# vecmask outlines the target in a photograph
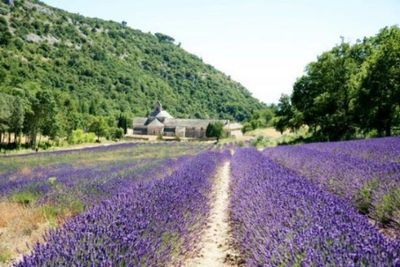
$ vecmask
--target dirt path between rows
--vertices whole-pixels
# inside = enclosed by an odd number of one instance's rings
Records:
[[[238,266],[238,257],[234,250],[231,246],[232,242],[229,221],[229,195],[230,173],[230,162],[226,161],[221,167],[216,177],[212,193],[212,202],[209,220],[207,227],[199,244],[200,252],[196,257],[187,260],[184,265],[188,267],[197,266],[206,266],[210,267],[225,266]]]

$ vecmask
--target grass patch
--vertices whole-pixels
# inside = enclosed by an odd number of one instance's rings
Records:
[[[391,222],[391,221],[396,223],[400,225],[400,188],[394,188],[388,193],[384,195],[382,199],[378,204],[376,207],[376,213],[378,218],[382,223],[387,224]]]
[[[180,237],[177,233],[164,232],[161,237],[162,243],[161,242],[161,247],[160,249],[161,251],[169,247],[172,249],[171,254],[175,256],[177,256],[179,253],[182,247],[182,241]]]
[[[11,202],[17,203],[26,206],[31,205],[35,203],[39,197],[40,196],[39,193],[35,192],[27,191],[20,191],[22,192],[17,192],[11,195],[10,198]]]
[[[276,145],[276,142],[272,140],[268,137],[264,136],[259,136],[254,140],[252,141],[252,145],[259,148],[274,146]]]
[[[373,193],[379,185],[379,181],[377,179],[373,179],[364,184],[358,191],[355,198],[356,206],[359,211],[363,214],[367,214],[369,213],[372,206],[373,197]]]
[[[1,249],[0,252],[0,263],[5,263],[9,262],[12,258],[12,254],[9,250],[5,249]]]
[[[50,225],[54,227],[56,226],[66,218],[69,217],[75,216],[81,213],[85,210],[85,205],[80,200],[76,199],[68,198],[64,198],[60,204],[54,205],[45,205],[41,207],[42,213],[43,215],[50,224]]]

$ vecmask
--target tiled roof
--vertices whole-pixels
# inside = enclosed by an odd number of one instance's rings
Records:
[[[137,127],[144,126],[144,125],[147,120],[147,118],[143,117],[137,117],[133,119],[133,127]]]
[[[212,122],[214,122],[214,120],[200,119],[165,119],[164,124],[167,127],[196,127],[207,128],[208,124]]]
[[[163,118],[168,119],[173,118],[167,111],[163,110],[161,111],[154,117],[158,118],[165,119]]]
[[[225,125],[229,127],[229,121],[223,120],[201,119],[176,119],[171,116],[167,111],[162,110],[155,116],[150,115],[148,118],[141,117],[133,118],[133,128],[144,128],[148,126],[153,127],[162,127],[162,126],[170,128],[182,127],[187,128],[201,128],[206,129],[209,124],[213,122],[220,121]]]

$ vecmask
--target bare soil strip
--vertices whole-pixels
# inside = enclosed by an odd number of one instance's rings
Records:
[[[230,162],[228,161],[223,164],[216,177],[212,195],[212,202],[209,220],[207,227],[199,244],[200,252],[196,257],[189,259],[185,262],[184,266],[207,266],[211,267],[218,266],[238,266],[238,257],[231,246],[232,242],[231,241],[229,219],[229,194],[230,172]]]

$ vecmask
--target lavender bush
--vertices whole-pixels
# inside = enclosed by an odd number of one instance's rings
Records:
[[[211,179],[217,165],[227,154],[217,152],[208,151],[186,161],[174,172],[163,179],[132,183],[119,194],[99,204],[67,222],[64,226],[57,230],[51,231],[46,237],[45,243],[36,245],[31,255],[25,257],[16,266],[126,266],[163,266],[170,261],[172,256],[190,249],[192,244],[198,239],[197,233],[204,225],[209,210],[208,199],[211,186]]]
[[[400,266],[400,244],[396,241],[388,241],[372,226],[368,223],[367,218],[359,214],[349,203],[326,191],[304,178],[272,161],[254,149],[238,149],[232,161],[232,187],[231,216],[233,227],[233,235],[245,261],[247,266]]]
[[[346,142],[326,143],[325,146],[321,143],[295,146],[282,146],[274,148],[265,149],[264,154],[280,164],[295,171],[299,174],[305,177],[321,188],[328,190],[336,194],[353,203],[362,213],[366,213],[382,222],[391,224],[396,227],[400,227],[400,200],[395,201],[400,195],[400,181],[400,163],[395,160],[389,161],[382,161],[385,149],[396,143],[395,140],[400,141],[400,138],[382,138],[378,139]],[[398,145],[393,147],[390,153],[393,159],[400,158],[400,150],[397,150]],[[378,147],[380,142],[383,148]],[[387,201],[393,198],[393,201]],[[371,148],[367,149],[370,144]]]
[[[0,175],[0,196],[10,197],[21,192],[27,192],[38,196],[41,204],[65,201],[65,196],[69,196],[82,201],[86,204],[92,204],[102,199],[107,198],[119,191],[119,187],[132,182],[156,177],[158,173],[165,175],[165,170],[174,170],[177,164],[184,161],[184,158],[180,159],[181,155],[189,155],[197,153],[204,148],[204,146],[159,144],[122,144],[113,146],[99,147],[79,150],[43,153],[36,158],[30,155],[4,158],[12,165],[12,171],[7,171]]]
[[[349,155],[355,157],[373,161],[377,161],[383,163],[393,162],[394,163],[400,163],[400,137],[387,137],[383,138],[376,138],[361,140],[357,140],[341,142],[334,142],[314,143],[305,145],[305,147],[316,150],[321,151]]]

